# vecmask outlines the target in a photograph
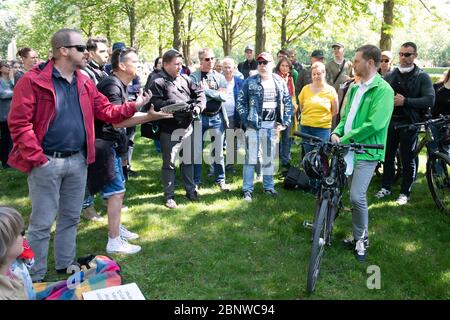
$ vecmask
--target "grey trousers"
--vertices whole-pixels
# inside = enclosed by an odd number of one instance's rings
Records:
[[[350,200],[353,207],[352,212],[353,234],[353,238],[357,240],[368,236],[368,214],[367,191],[368,187],[373,176],[374,171],[377,165],[377,161],[358,161],[355,166],[353,173],[349,178],[350,194]]]
[[[82,152],[66,158],[58,158],[48,157],[50,162],[42,167],[34,168],[28,176],[29,195],[31,200],[32,208],[28,230],[28,242],[35,254],[35,262],[30,273],[33,280],[42,280],[47,272],[47,260],[51,228],[56,218],[56,226],[54,240],[55,269],[62,269],[67,267],[74,261],[76,253],[76,234],[83,202],[87,173],[87,166],[85,158]]]
[[[180,166],[182,178],[184,182],[186,192],[190,193],[194,192],[196,187],[193,180],[194,172],[193,160],[194,152],[192,142],[192,136],[193,128],[192,125],[183,131],[177,130],[173,135],[165,132],[161,132],[160,137],[160,141],[163,161],[162,168],[162,180],[164,188],[164,196],[166,200],[174,198],[175,192],[175,163],[178,157],[181,157],[180,162],[181,160]],[[172,142],[172,136],[176,140]]]

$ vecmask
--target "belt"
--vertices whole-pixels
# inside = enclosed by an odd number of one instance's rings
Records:
[[[76,154],[80,152],[81,151],[76,151],[58,152],[44,151],[44,155],[45,154],[52,157],[57,158],[66,158]]]
[[[210,117],[214,116],[220,113],[221,111],[220,109],[219,111],[213,112],[204,112],[201,114],[209,117]]]

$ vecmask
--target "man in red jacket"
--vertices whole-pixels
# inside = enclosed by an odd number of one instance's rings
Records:
[[[122,105],[112,105],[107,98],[98,92],[92,81],[80,72],[78,68],[86,66],[87,53],[85,43],[78,31],[71,29],[61,29],[52,36],[51,42],[53,53],[53,59],[44,64],[38,65],[24,75],[15,87],[8,123],[14,145],[9,158],[8,164],[28,174],[28,184],[32,207],[28,232],[28,241],[35,254],[35,263],[31,271],[32,281],[42,281],[47,271],[47,258],[51,227],[57,216],[54,242],[55,266],[58,273],[64,273],[74,262],[76,250],[76,230],[79,222],[85,187],[87,171],[87,165],[95,161],[95,151],[94,118],[111,123],[118,123],[133,116],[140,107],[149,102],[149,95],[140,95],[136,101]]]

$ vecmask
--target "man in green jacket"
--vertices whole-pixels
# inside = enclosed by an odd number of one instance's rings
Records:
[[[354,85],[348,95],[344,111],[344,115],[331,136],[331,141],[338,143],[348,143],[352,140],[357,143],[386,145],[387,132],[394,105],[394,92],[388,83],[384,81],[377,72],[380,65],[381,57],[380,49],[372,45],[364,45],[356,50],[354,61],[354,69],[356,74],[361,80]],[[367,190],[378,162],[384,160],[384,150],[371,150],[369,154],[354,154],[350,152],[346,155],[347,169],[346,174],[350,176],[350,198],[352,205],[353,238],[344,241],[344,245],[354,249],[358,261],[364,261],[366,256],[368,243],[368,217]]]

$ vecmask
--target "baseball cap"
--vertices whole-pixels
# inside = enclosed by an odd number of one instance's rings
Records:
[[[393,55],[391,51],[383,51],[381,54],[381,56],[385,56],[389,58],[389,60],[392,60],[393,59]]]
[[[323,58],[324,56],[324,54],[322,50],[315,50],[311,53],[311,57],[319,58]]]
[[[114,43],[112,47],[112,51],[115,51],[117,49],[121,49],[126,47],[125,43],[121,42],[118,42]]]
[[[252,45],[248,45],[246,46],[244,51],[246,52],[248,50],[254,51],[254,47]]]
[[[271,54],[267,52],[262,52],[257,56],[256,60],[264,60],[270,62],[274,61],[273,60],[273,58]]]
[[[341,43],[337,42],[335,43],[331,46],[332,48],[336,47],[340,47],[344,48],[344,45]]]

